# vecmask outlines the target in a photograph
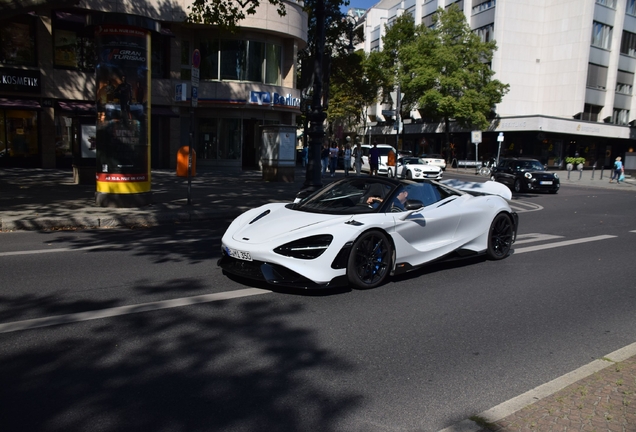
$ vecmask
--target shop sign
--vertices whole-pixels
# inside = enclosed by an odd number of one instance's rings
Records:
[[[18,69],[6,68],[0,68],[0,90],[5,91],[10,91],[26,93],[41,93],[41,75],[39,70]]]
[[[254,91],[250,91],[250,103],[254,104],[263,105],[268,105],[287,106],[300,108],[301,104],[301,99],[294,97],[290,94],[285,95],[281,95],[275,92],[270,93],[268,92]]]

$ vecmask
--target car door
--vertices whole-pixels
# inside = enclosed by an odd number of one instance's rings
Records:
[[[398,262],[407,262],[414,266],[438,258],[451,252],[455,249],[455,233],[462,217],[461,203],[467,196],[450,194],[431,183],[421,183],[416,185],[409,186],[409,199],[417,199],[423,202],[424,207],[412,213],[406,212],[394,214],[395,224],[396,243]]]
[[[514,184],[514,175],[512,171],[511,162],[513,161],[506,160],[502,160],[497,167],[495,176],[497,181],[502,183],[510,187]]]

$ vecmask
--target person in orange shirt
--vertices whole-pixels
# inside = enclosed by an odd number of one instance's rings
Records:
[[[396,177],[396,155],[392,148],[388,153],[387,158],[387,164],[392,173],[392,177]]]

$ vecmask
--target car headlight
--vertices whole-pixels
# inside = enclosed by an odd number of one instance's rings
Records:
[[[559,177],[557,173],[554,173],[553,175],[555,179],[559,179]]]
[[[308,260],[317,258],[328,248],[333,239],[333,235],[317,235],[294,241],[278,247],[274,249],[274,252],[281,255],[295,258]]]
[[[530,179],[532,178],[532,174],[530,172],[526,172],[524,175],[525,178]]]
[[[418,173],[421,173],[422,171],[422,169],[418,168],[413,168],[414,171]]]

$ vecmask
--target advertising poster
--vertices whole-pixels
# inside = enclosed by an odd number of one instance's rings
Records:
[[[150,191],[150,157],[149,126],[150,62],[150,35],[148,31],[139,28],[120,25],[104,25],[96,27],[96,36],[98,51],[98,64],[96,68],[96,96],[97,118],[96,124],[97,154],[97,192],[117,194],[130,194]]]
[[[82,158],[96,158],[96,125],[91,125],[86,124],[81,126],[81,152]]]

